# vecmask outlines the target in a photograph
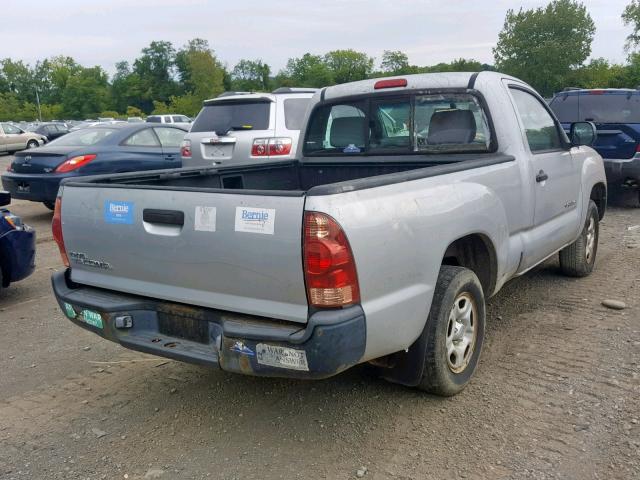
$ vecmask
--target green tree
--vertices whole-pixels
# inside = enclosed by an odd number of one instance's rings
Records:
[[[570,70],[580,67],[591,52],[591,45],[595,31],[594,22],[583,4],[575,0],[553,0],[546,7],[520,11],[508,10],[503,28],[499,35],[497,44],[493,51],[497,69],[518,77],[530,83],[544,95],[549,95],[565,85],[565,78]]]
[[[374,59],[361,52],[350,49],[345,50],[336,50],[328,52],[324,57],[324,62],[332,74],[333,80],[337,83],[345,83],[365,79],[370,75],[373,69]]]
[[[231,78],[231,89],[237,91],[265,91],[269,90],[270,82],[270,67],[260,59],[252,60],[241,59],[235,66],[230,74]]]
[[[177,101],[181,107],[188,106],[188,111],[193,112],[194,108],[199,109],[203,100],[217,96],[224,91],[225,68],[218,60],[206,40],[196,38],[187,43],[176,55],[176,66],[184,94],[182,99],[177,95],[171,96],[169,104],[175,106]]]
[[[91,68],[83,68],[75,75],[69,78],[64,92],[62,101],[64,114],[69,118],[82,118],[95,117],[101,112],[107,109],[109,100],[108,79],[106,72],[103,71],[101,67],[96,66]]]
[[[411,67],[408,60],[408,56],[402,51],[397,51],[385,50],[383,53],[380,68],[383,73],[393,75],[409,73]]]
[[[640,0],[632,0],[630,4],[627,5],[621,16],[625,26],[631,26],[633,30],[627,37],[625,47],[628,51],[640,45]]]
[[[301,58],[290,58],[285,69],[279,73],[275,82],[281,86],[312,87],[317,88],[335,84],[332,72],[324,61],[323,57],[319,55],[313,55],[309,53],[305,53]]]
[[[126,111],[126,116],[129,117],[142,117],[144,116],[144,112],[138,108],[133,106],[127,106]]]
[[[174,78],[175,57],[176,53],[174,48],[170,41],[152,41],[149,46],[142,49],[142,55],[135,60],[133,64],[133,73],[137,75],[138,91],[141,108],[146,111],[150,111],[153,107],[153,100],[167,102],[170,96],[178,93],[178,86]]]

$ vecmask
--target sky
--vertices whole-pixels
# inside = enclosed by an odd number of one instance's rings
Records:
[[[69,55],[85,66],[101,65],[109,74],[115,72],[115,63],[121,60],[133,61],[152,40],[169,40],[178,48],[194,37],[207,39],[221,61],[231,69],[240,58],[261,59],[271,66],[274,73],[285,66],[288,58],[300,56],[307,52],[321,54],[336,49],[352,48],[374,57],[377,66],[384,50],[401,50],[408,54],[411,64],[428,65],[460,58],[470,58],[493,64],[492,50],[508,9],[531,8],[546,5],[546,1],[508,0],[240,0],[223,2],[211,0],[1,0],[2,14],[0,33],[0,59],[8,57],[30,63],[55,55]],[[592,49],[592,57],[603,57],[613,62],[623,62],[626,57],[622,46],[630,29],[623,26],[620,16],[629,0],[583,0],[597,27]]]

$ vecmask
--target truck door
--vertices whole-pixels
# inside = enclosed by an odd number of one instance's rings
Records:
[[[544,101],[531,91],[518,85],[510,85],[509,89],[518,114],[528,149],[530,172],[535,201],[533,227],[528,235],[521,269],[526,269],[573,241],[579,229],[580,170],[572,156],[561,126],[553,116]]]

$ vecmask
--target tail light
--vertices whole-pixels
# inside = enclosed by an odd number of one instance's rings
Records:
[[[399,78],[401,79],[391,79],[381,80],[377,81],[374,85],[374,89],[396,88],[399,87],[406,87],[408,83],[406,79]]]
[[[181,157],[188,158],[192,158],[191,141],[186,139],[182,141],[180,149],[181,155]]]
[[[96,158],[96,154],[91,154],[87,155],[83,155],[74,157],[64,162],[58,166],[55,170],[56,173],[63,173],[76,170],[87,164]]]
[[[331,217],[325,214],[316,212],[306,212],[304,219],[304,233],[303,250],[305,279],[309,304],[316,307],[340,307],[360,302],[360,294],[355,262],[347,237],[338,223]]]
[[[292,144],[292,139],[287,137],[277,137],[273,138],[256,138],[252,144],[251,155],[259,157],[284,156],[291,154]]]
[[[63,263],[66,267],[70,266],[64,243],[62,231],[61,206],[61,197],[57,197],[55,203],[54,213],[52,221],[52,229],[53,237],[58,246]]]

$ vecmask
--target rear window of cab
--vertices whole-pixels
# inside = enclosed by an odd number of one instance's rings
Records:
[[[437,93],[384,97],[371,97],[360,100],[339,102],[317,106],[311,115],[304,144],[304,154],[308,156],[373,154],[490,152],[491,148],[491,132],[487,115],[477,96],[467,93]]]

